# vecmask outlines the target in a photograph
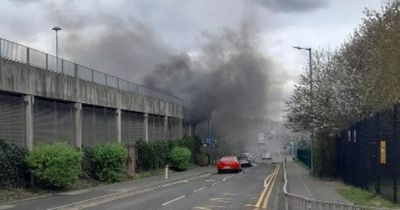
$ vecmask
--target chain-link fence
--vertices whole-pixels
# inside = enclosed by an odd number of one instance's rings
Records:
[[[17,43],[0,38],[0,57],[6,59],[26,64],[43,69],[60,73],[84,80],[130,92],[154,98],[158,98],[173,103],[183,105],[183,100],[175,96],[137,84],[96,70],[61,58],[56,58],[55,56],[21,45]]]

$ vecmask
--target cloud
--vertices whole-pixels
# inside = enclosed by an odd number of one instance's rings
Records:
[[[259,4],[267,8],[277,12],[306,12],[310,11],[324,7],[328,5],[328,1],[326,0],[257,0]]]

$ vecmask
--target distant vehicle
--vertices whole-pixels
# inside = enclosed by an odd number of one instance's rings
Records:
[[[242,154],[243,155],[238,156],[238,159],[242,167],[251,167],[252,165],[251,160],[252,159],[247,156]]]
[[[268,160],[272,159],[271,155],[272,154],[268,152],[264,152],[262,156],[263,161],[264,160]]]
[[[241,156],[246,156],[247,157],[249,161],[253,161],[253,159],[254,159],[252,154],[248,152],[244,152],[246,153],[242,153]]]
[[[239,172],[242,170],[241,165],[237,157],[235,156],[223,156],[217,163],[217,167],[218,173],[222,173],[228,171]]]

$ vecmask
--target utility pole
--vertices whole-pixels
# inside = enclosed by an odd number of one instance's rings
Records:
[[[54,30],[56,33],[56,71],[57,71],[59,70],[58,65],[59,61],[58,63],[58,31],[62,30],[60,27],[56,26],[57,27],[53,27],[52,30]]]
[[[307,50],[309,54],[309,70],[310,88],[310,122],[311,148],[310,153],[311,151],[311,175],[314,171],[314,161],[313,159],[314,155],[313,153],[314,145],[313,141],[314,137],[313,118],[313,80],[312,61],[312,50],[311,48],[307,48],[295,46],[292,47],[299,50]]]

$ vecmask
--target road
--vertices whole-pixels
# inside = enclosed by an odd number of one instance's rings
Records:
[[[168,209],[172,210],[181,209],[201,209],[205,210],[210,209],[253,209],[260,195],[264,188],[264,181],[268,174],[272,173],[273,169],[272,165],[268,164],[261,164],[254,167],[244,169],[241,174],[231,173],[221,174],[213,173],[205,177],[172,187],[141,194],[135,196],[112,200],[106,203],[97,205],[95,204],[91,207],[86,209],[97,209],[101,210],[112,209],[120,210],[141,209]]]
[[[197,209],[201,210],[216,209],[254,209],[256,203],[260,195],[264,188],[264,181],[268,174],[272,173],[273,169],[272,165],[268,164],[263,164],[253,167],[244,169],[242,173],[236,174],[218,174],[214,173],[206,177],[170,188],[166,188],[149,193],[146,193],[131,197],[114,200],[104,204],[94,206],[87,209],[97,209],[101,210],[112,209],[120,210],[141,209],[163,209],[167,210],[186,209]]]
[[[146,209],[197,209],[201,210],[222,209],[257,209],[258,206],[262,207],[266,206],[270,209],[278,209],[277,204],[280,186],[278,165],[269,163],[261,163],[257,165],[249,168],[244,168],[241,173],[231,173],[217,174],[215,169],[211,168],[195,169],[191,171],[180,173],[174,173],[170,180],[165,180],[161,177],[154,177],[135,182],[119,183],[101,186],[88,191],[84,190],[80,191],[61,193],[48,197],[14,203],[11,205],[0,206],[0,209],[19,209],[40,210],[44,209],[53,210],[69,210],[92,209],[100,210],[113,209],[117,210]],[[269,175],[270,179],[266,179]]]

